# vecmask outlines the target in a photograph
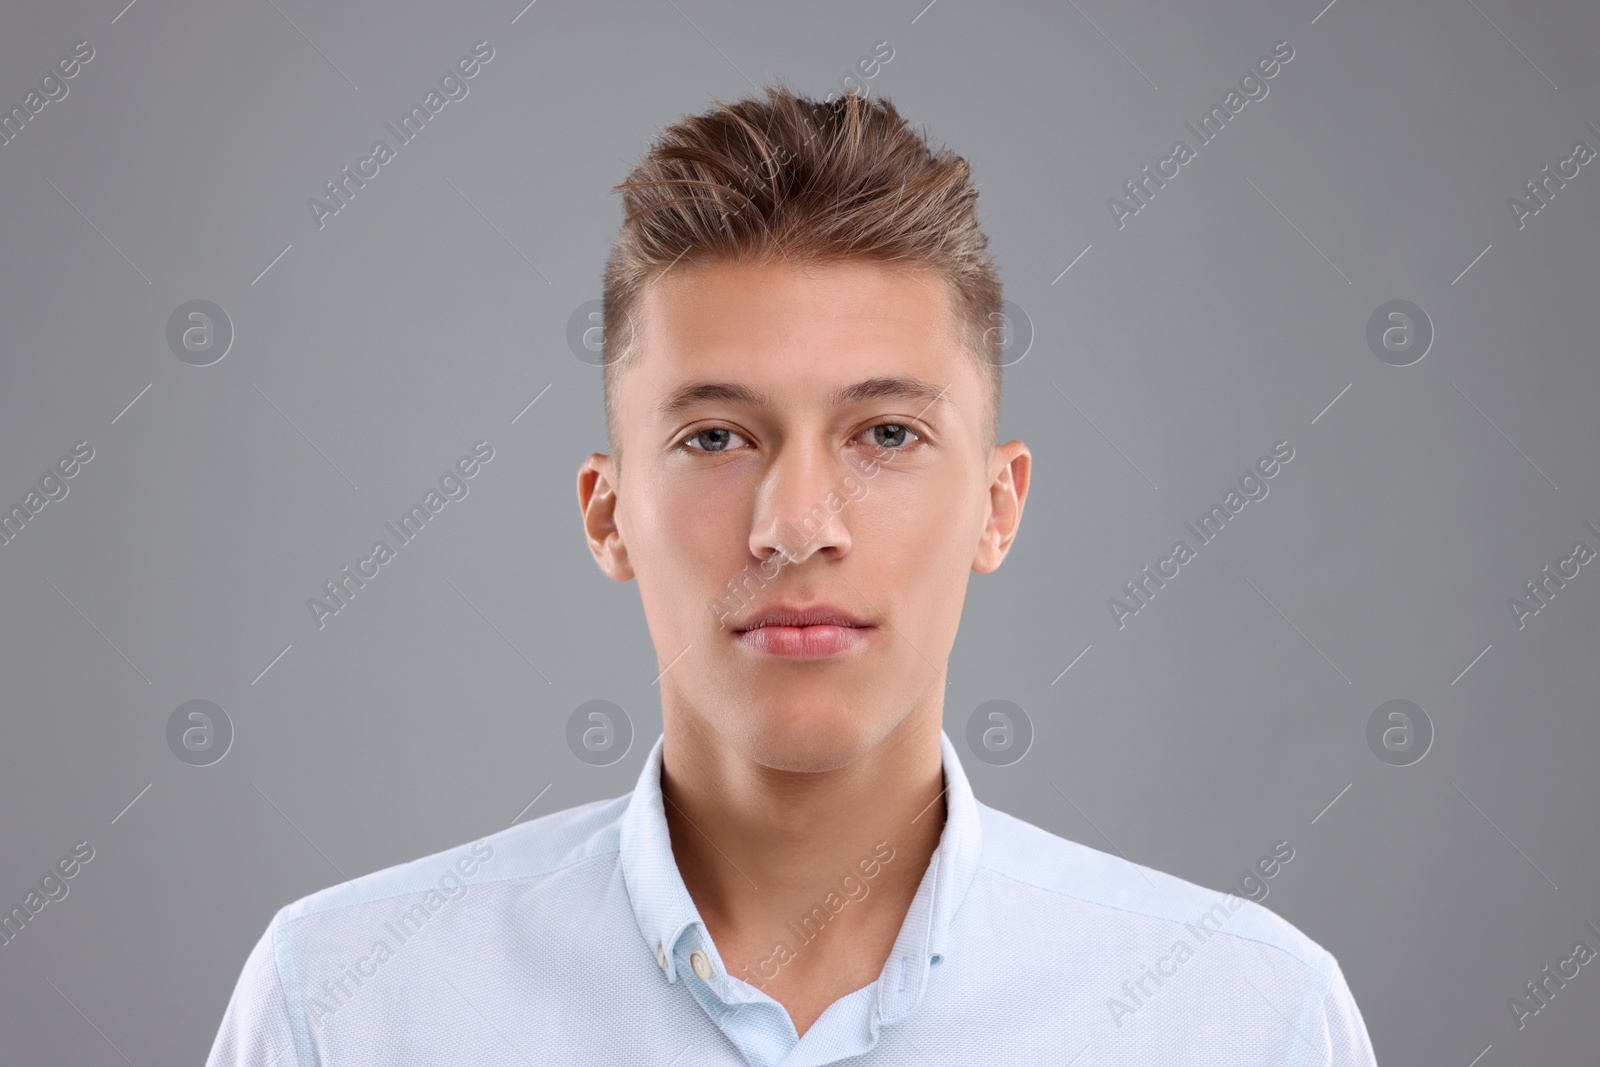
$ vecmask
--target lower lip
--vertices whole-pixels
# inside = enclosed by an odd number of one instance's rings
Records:
[[[833,625],[800,626],[766,626],[738,633],[735,638],[747,647],[759,652],[791,658],[821,658],[847,651],[865,641],[871,628]]]

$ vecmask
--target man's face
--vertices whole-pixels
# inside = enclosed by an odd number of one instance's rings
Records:
[[[621,581],[636,576],[661,675],[664,716],[688,715],[694,727],[756,763],[778,769],[819,771],[842,766],[869,750],[918,708],[937,718],[969,573],[998,567],[1015,531],[1026,491],[1029,456],[1019,441],[993,448],[984,438],[985,384],[961,340],[948,289],[935,275],[854,262],[804,268],[719,263],[669,271],[647,290],[639,309],[636,361],[616,396],[626,475],[621,481],[611,457],[591,455],[578,479],[591,550],[607,573]],[[862,626],[749,627],[780,607],[831,608],[855,618]]]

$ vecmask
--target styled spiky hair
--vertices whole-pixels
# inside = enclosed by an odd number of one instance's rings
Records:
[[[779,83],[752,97],[714,107],[666,127],[625,181],[614,188],[622,193],[624,219],[603,276],[603,372],[608,444],[620,464],[621,433],[615,423],[617,385],[637,358],[634,329],[643,290],[670,267],[720,261],[763,263],[781,259],[798,265],[856,259],[931,271],[947,282],[966,340],[989,392],[986,401],[987,442],[993,444],[998,432],[1001,379],[1001,285],[976,213],[977,192],[966,160],[945,149],[935,153],[924,136],[911,128],[887,99],[865,100],[853,92],[827,103],[798,96]]]

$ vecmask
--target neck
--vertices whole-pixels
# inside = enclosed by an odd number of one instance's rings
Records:
[[[696,716],[668,714],[665,718],[662,787],[674,855],[686,886],[729,970],[755,985],[763,985],[746,966],[771,954],[776,942],[806,947],[784,968],[786,982],[849,959],[850,965],[869,983],[883,964],[942,832],[945,812],[939,708],[919,708],[865,755],[838,769],[819,772],[774,771],[736,752]],[[831,916],[807,928],[803,921],[819,905],[827,906],[832,892]],[[777,964],[768,963],[760,976],[773,978]],[[819,935],[822,924],[840,933]]]

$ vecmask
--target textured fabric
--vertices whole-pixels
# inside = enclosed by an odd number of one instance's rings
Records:
[[[208,1067],[430,1067],[441,1063],[794,1067],[830,1063],[889,1064],[1278,1065],[1285,1067],[1373,1067],[1375,1061],[1363,1020],[1334,957],[1273,912],[1234,894],[1221,894],[1048,833],[975,800],[949,737],[942,736],[947,822],[879,980],[834,1002],[800,1039],[780,1004],[723,966],[673,860],[660,787],[662,740],[657,738],[633,793],[535,818],[474,843],[368,875],[305,897],[278,912],[247,959],[208,1059]]]

